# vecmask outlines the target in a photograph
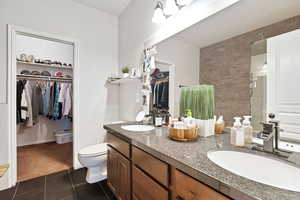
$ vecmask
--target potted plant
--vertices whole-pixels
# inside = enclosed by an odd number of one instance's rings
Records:
[[[123,78],[125,78],[129,77],[129,71],[130,71],[128,66],[124,66],[122,69],[122,71],[123,75],[122,73]]]
[[[214,135],[214,129],[215,125],[214,112],[215,107],[214,100],[214,87],[211,85],[201,85],[197,86],[182,88],[181,94],[180,105],[180,113],[183,114],[187,109],[191,110],[193,118],[195,118],[195,122],[197,126],[198,126],[200,131],[200,135],[206,137],[213,135]]]

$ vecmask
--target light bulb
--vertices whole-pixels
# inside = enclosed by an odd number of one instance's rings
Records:
[[[190,4],[193,0],[176,0],[177,4],[180,6],[186,6]]]
[[[152,20],[153,24],[154,23],[160,24],[166,21],[166,18],[163,11],[163,7],[161,3],[162,2],[158,2],[157,6],[156,6]]]
[[[176,4],[175,0],[167,0],[166,3],[166,5],[164,11],[167,16],[171,16],[176,14],[179,10],[178,6]]]

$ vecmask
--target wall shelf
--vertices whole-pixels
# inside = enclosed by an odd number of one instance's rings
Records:
[[[129,83],[135,80],[139,80],[143,79],[141,77],[137,77],[133,78],[128,77],[126,78],[122,78],[114,80],[107,80],[107,83],[111,84],[118,85],[126,83]]]
[[[34,66],[39,67],[45,67],[57,69],[62,69],[73,70],[73,69],[72,67],[58,66],[51,65],[47,64],[37,63],[31,63],[27,62],[17,61],[17,64],[22,65]]]

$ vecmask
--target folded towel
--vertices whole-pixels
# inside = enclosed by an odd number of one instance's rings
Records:
[[[211,85],[200,85],[198,86],[194,86],[190,87],[182,88],[181,92],[180,105],[180,115],[183,116],[186,110],[189,109],[192,111],[192,115],[194,118],[204,120],[213,119],[215,106],[214,103],[214,87]]]

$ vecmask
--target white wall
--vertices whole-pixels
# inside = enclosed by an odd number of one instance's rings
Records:
[[[144,43],[148,37],[156,31],[159,27],[159,25],[153,24],[151,20],[156,2],[147,0],[132,0],[132,1],[127,8],[119,17],[119,60],[120,68],[126,65],[132,67],[141,67],[141,60],[142,52],[144,48]],[[120,90],[120,120],[134,120],[136,114],[140,109],[140,93],[141,85],[139,81],[133,81],[132,83],[128,84],[121,85]]]
[[[79,101],[79,146],[82,147],[102,141],[105,133],[102,127],[104,123],[108,120],[118,119],[117,106],[118,98],[114,95],[118,92],[112,92],[115,88],[109,90],[104,86],[107,77],[118,70],[118,21],[117,17],[86,7],[69,0],[53,0],[49,1],[31,0],[24,1],[12,0],[1,0],[0,5],[0,45],[0,74],[1,85],[7,86],[6,80],[7,52],[7,24],[12,24],[21,26],[39,31],[56,34],[64,36],[78,39],[80,43],[79,50],[79,55],[80,77],[78,77],[80,98]],[[0,104],[0,164],[8,162],[8,104]],[[8,184],[8,174],[0,179],[0,190],[6,188]],[[0,87],[2,95],[7,93],[4,89]],[[113,107],[113,111],[108,109]],[[111,105],[108,106],[108,100]],[[2,81],[4,77],[6,81]]]

